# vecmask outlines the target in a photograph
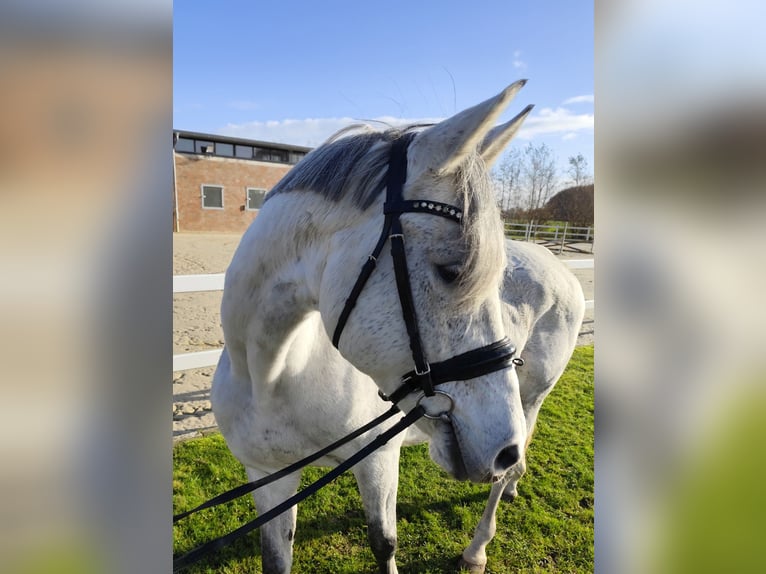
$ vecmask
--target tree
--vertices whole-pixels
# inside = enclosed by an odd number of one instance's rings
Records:
[[[589,226],[593,225],[594,219],[594,184],[575,187],[570,187],[555,194],[546,204],[545,209],[547,217],[554,220],[567,221],[574,225]]]
[[[493,178],[498,188],[499,204],[501,211],[505,212],[516,206],[518,202],[516,198],[520,190],[520,183],[522,167],[522,157],[519,148],[512,148],[504,155],[502,160],[495,170]]]
[[[589,183],[590,181],[590,177],[588,173],[588,166],[587,161],[581,153],[576,156],[571,156],[568,158],[569,164],[568,173],[570,176],[574,187],[580,187]]]
[[[530,142],[524,150],[523,163],[521,173],[522,185],[526,195],[523,207],[530,213],[541,208],[547,201],[556,183],[556,164],[551,150],[545,143],[535,146]]]

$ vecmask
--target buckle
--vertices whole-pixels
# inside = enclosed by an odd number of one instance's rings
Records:
[[[426,396],[433,396],[435,393],[434,385],[431,376],[431,371],[430,364],[426,362],[426,369],[422,372],[418,371],[417,364],[415,367],[415,379],[418,380],[418,387],[424,392]]]
[[[418,369],[417,364],[414,369],[416,376],[425,376],[430,374],[431,372],[430,364],[426,362],[426,370],[423,372],[418,371]]]

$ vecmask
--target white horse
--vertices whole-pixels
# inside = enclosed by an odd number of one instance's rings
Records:
[[[524,82],[520,80],[491,99],[431,127],[341,135],[313,151],[276,186],[242,240],[227,271],[222,307],[222,321],[226,344],[213,380],[212,399],[216,419],[232,453],[245,465],[250,481],[264,477],[340,438],[388,409],[377,393],[391,394],[399,385],[403,374],[413,369],[413,355],[397,289],[392,257],[384,250],[349,315],[336,348],[330,341],[350,292],[380,233],[389,157],[395,142],[407,137],[404,198],[459,206],[463,213],[460,223],[426,213],[401,213],[409,282],[424,354],[433,364],[508,336],[527,364],[500,370],[466,381],[445,382],[438,389],[451,397],[449,418],[421,420],[353,468],[367,517],[370,546],[382,573],[396,573],[396,500],[400,446],[428,439],[432,459],[456,478],[493,483],[489,504],[461,561],[474,571],[484,571],[486,546],[495,533],[495,511],[503,492],[512,497],[524,469],[524,454],[541,403],[559,377],[572,353],[585,307],[579,283],[549,252],[538,246],[507,242],[486,171],[525,120],[531,106],[504,125],[491,127]],[[260,528],[264,573],[286,573],[291,569],[297,510],[292,508]],[[297,492],[301,473],[297,472],[253,493],[257,509],[262,514]],[[316,463],[333,467],[364,446],[377,431],[371,431]],[[406,413],[419,402],[432,412],[443,408],[443,397],[412,393],[398,403]]]

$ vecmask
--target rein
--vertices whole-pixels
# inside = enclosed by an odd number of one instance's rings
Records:
[[[355,431],[311,455],[273,474],[222,493],[193,509],[174,516],[173,523],[201,510],[231,501],[299,470],[377,426],[400,411],[397,405],[403,398],[419,391],[423,393],[414,408],[387,430],[383,432],[360,450],[313,483],[270,510],[228,534],[212,540],[174,559],[173,572],[178,571],[190,565],[209,553],[218,550],[269,521],[311,495],[379,448],[421,418],[450,420],[450,414],[454,407],[454,399],[446,392],[434,388],[438,385],[453,381],[465,381],[522,363],[519,358],[514,359],[515,348],[506,337],[500,340],[437,363],[429,363],[423,350],[408,272],[400,214],[405,213],[428,213],[462,223],[463,210],[451,205],[429,200],[404,200],[402,194],[406,178],[407,148],[414,134],[406,134],[393,142],[389,158],[383,229],[373,252],[363,266],[341,313],[332,338],[333,345],[337,348],[344,328],[362,290],[375,268],[383,248],[390,239],[397,288],[415,368],[402,376],[400,386],[389,395],[379,392],[382,399],[394,403],[389,410]],[[442,413],[428,413],[420,403],[422,399],[437,394],[446,397],[450,407]]]
[[[212,540],[173,560],[173,571],[176,572],[192,564],[211,552],[221,549],[235,540],[256,529],[296,505],[316,492],[362,460],[370,454],[384,445],[392,438],[410,426],[426,414],[422,406],[418,405],[389,429],[380,434],[366,446],[310,485],[278,505],[228,534]],[[290,474],[283,471],[279,471],[280,476]],[[273,482],[272,475],[268,475],[268,482]],[[389,412],[399,409],[393,406]],[[198,509],[183,514],[188,515]],[[240,496],[248,490],[232,498]],[[244,487],[250,487],[250,483]],[[249,490],[255,490],[256,486]]]

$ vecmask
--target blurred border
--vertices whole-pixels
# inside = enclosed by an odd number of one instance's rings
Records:
[[[26,2],[11,0],[0,11],[0,194],[0,266],[0,359],[4,414],[0,428],[0,551],[5,572],[163,572],[171,569],[171,234],[172,27],[170,2]],[[596,569],[600,572],[759,572],[766,504],[761,485],[766,481],[762,439],[766,437],[763,335],[766,282],[764,263],[766,70],[762,2],[597,2],[596,7],[596,151],[599,327],[596,356]]]
[[[766,435],[763,335],[766,284],[764,218],[766,211],[766,55],[761,25],[766,20],[763,2],[609,2],[596,3],[596,222],[600,235],[596,284],[600,328],[596,340],[596,571],[601,572],[752,572],[764,569],[760,557],[766,516],[762,485],[766,479],[762,440]]]
[[[3,206],[0,210],[0,360],[4,417],[0,417],[0,553],[3,572],[162,572],[171,570],[171,348],[172,176],[169,139],[172,132],[172,4],[168,2],[26,2],[11,0],[0,7],[0,192]]]

